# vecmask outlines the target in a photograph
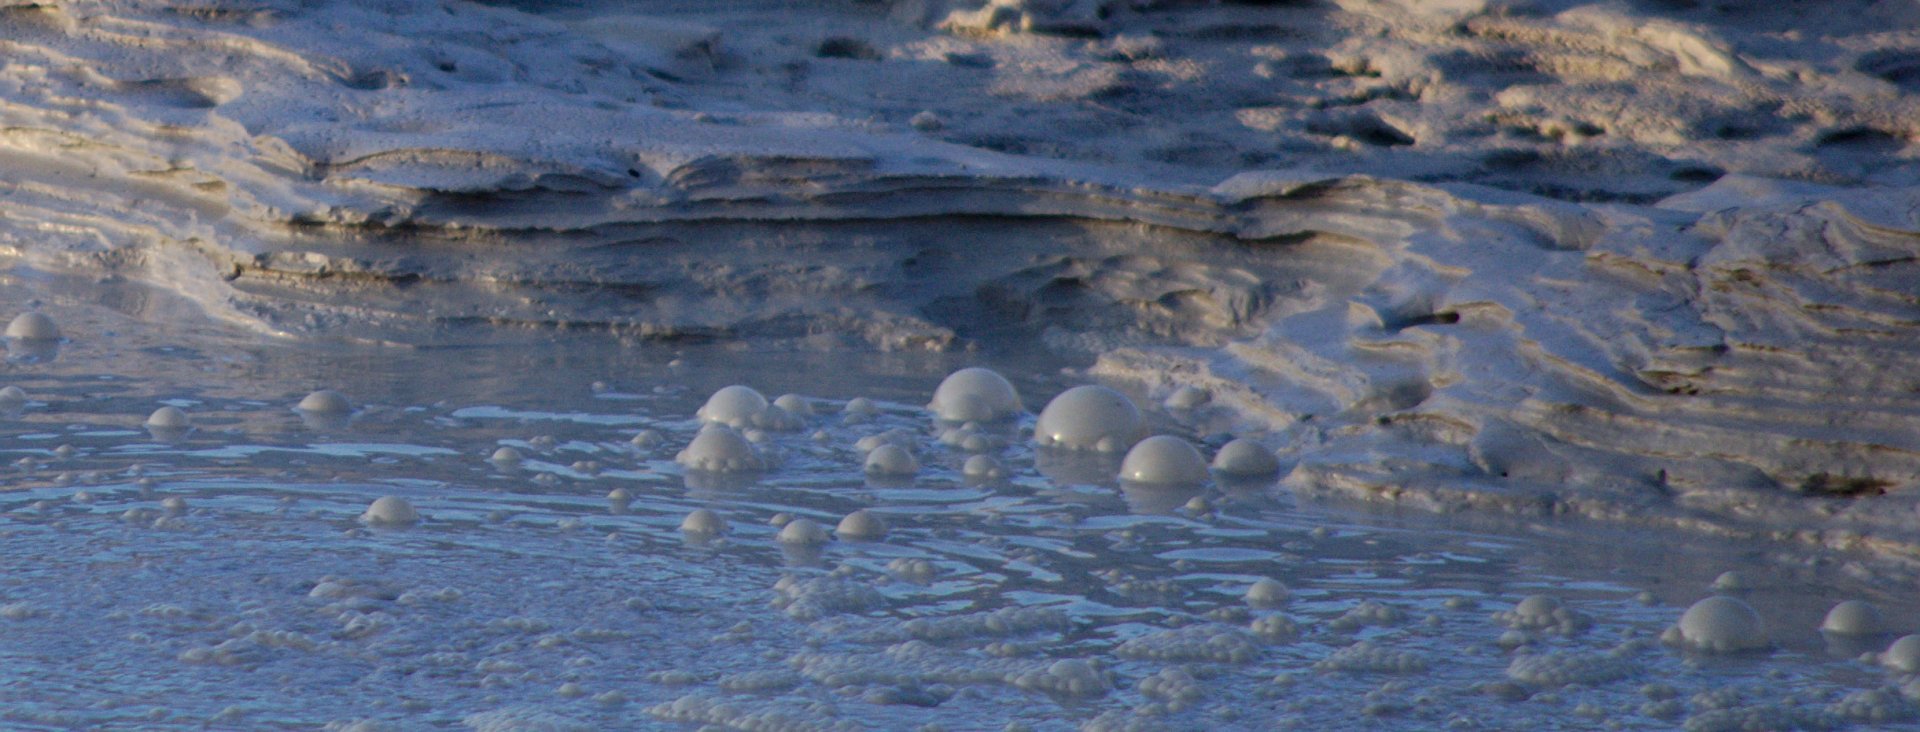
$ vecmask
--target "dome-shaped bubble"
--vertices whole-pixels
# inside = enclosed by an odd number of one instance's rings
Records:
[[[1280,605],[1286,601],[1290,594],[1289,588],[1279,581],[1269,578],[1262,578],[1251,585],[1244,595],[1244,599],[1251,605],[1258,607],[1272,607]]]
[[[737,429],[755,425],[756,421],[769,407],[769,402],[762,394],[750,387],[742,385],[731,385],[716,391],[697,412],[697,416],[705,422],[723,424]]]
[[[15,406],[23,405],[28,399],[27,393],[19,387],[14,385],[9,385],[4,387],[0,387],[0,405]]]
[[[150,415],[145,422],[146,427],[167,430],[181,430],[190,426],[190,419],[184,411],[176,407],[170,405],[159,408]]]
[[[993,370],[979,367],[960,369],[947,376],[937,388],[928,407],[939,419],[954,422],[992,422],[1010,418],[1022,411],[1021,400],[1010,382]]]
[[[1513,615],[1524,620],[1542,620],[1550,618],[1564,607],[1562,602],[1557,598],[1549,595],[1537,594],[1525,597],[1515,605],[1512,611]]]
[[[524,461],[524,455],[516,448],[509,446],[502,446],[494,451],[490,456],[490,460],[496,463],[505,464],[516,464]]]
[[[690,469],[714,472],[738,472],[764,469],[765,464],[746,439],[732,429],[715,425],[701,430],[686,448],[676,455],[676,462]]]
[[[57,340],[61,337],[58,326],[52,318],[40,312],[26,312],[18,316],[10,322],[5,332],[6,337],[25,340]]]
[[[680,529],[686,533],[713,535],[723,533],[727,530],[727,522],[715,512],[705,508],[692,511],[683,520],[680,525]]]
[[[1836,604],[1824,618],[1821,629],[1826,632],[1844,635],[1872,635],[1886,632],[1886,626],[1884,617],[1878,608],[1870,603],[1858,600],[1849,600]]]
[[[1166,435],[1159,435],[1142,440],[1128,451],[1122,463],[1119,478],[1139,483],[1166,485],[1203,483],[1208,475],[1206,462],[1194,446],[1182,438]]]
[[[917,473],[919,469],[918,460],[906,449],[896,444],[886,443],[874,448],[865,458],[864,469],[868,474],[887,476],[908,476]]]
[[[393,526],[416,523],[420,520],[420,516],[408,501],[394,496],[384,496],[374,500],[360,517],[363,522],[373,525]]]
[[[1894,641],[1880,657],[1881,664],[1887,668],[1904,673],[1920,673],[1920,635],[1906,635]]]
[[[1750,605],[1736,598],[1725,596],[1712,596],[1695,603],[1682,616],[1677,626],[1680,639],[1688,645],[1700,650],[1715,652],[1732,652],[1767,648],[1771,643],[1758,615]]]
[[[306,412],[321,414],[345,414],[351,411],[351,405],[344,396],[334,390],[319,390],[309,394],[298,403],[297,408]]]
[[[1736,592],[1754,589],[1755,583],[1743,572],[1736,570],[1729,570],[1719,574],[1710,585],[1710,589],[1723,592]]]
[[[1162,403],[1166,409],[1175,411],[1196,409],[1207,404],[1211,401],[1212,395],[1208,390],[1191,385],[1183,385],[1171,393]]]
[[[890,444],[911,449],[917,440],[914,432],[901,428],[894,428],[881,433],[864,437],[855,442],[854,449],[868,454],[880,446]]]
[[[887,532],[887,527],[879,518],[866,509],[859,509],[849,514],[838,523],[835,532],[841,539],[871,540],[883,537]]]
[[[797,417],[812,416],[814,412],[812,405],[807,399],[797,394],[789,393],[780,396],[773,401],[773,405],[781,408]]]
[[[1005,469],[997,459],[987,455],[973,455],[966,460],[962,468],[962,473],[965,477],[977,480],[995,480],[1005,476]]]
[[[809,545],[825,543],[829,538],[825,529],[811,519],[799,518],[786,523],[777,534],[777,540],[782,543],[796,545]]]
[[[1211,467],[1224,476],[1253,478],[1274,476],[1280,471],[1280,464],[1273,452],[1254,440],[1242,438],[1230,441],[1217,452]]]
[[[1042,410],[1035,427],[1035,442],[1043,447],[1071,450],[1089,450],[1114,453],[1124,451],[1146,436],[1147,430],[1140,412],[1126,396],[1107,387],[1096,385],[1082,385],[1068,390],[1057,396]]]

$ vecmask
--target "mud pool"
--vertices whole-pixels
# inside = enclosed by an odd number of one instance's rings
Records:
[[[1118,482],[1121,454],[1036,452],[1030,432],[1047,399],[1093,378],[1046,357],[1012,352],[864,354],[622,342],[603,333],[486,329],[448,331],[423,348],[311,340],[276,342],[206,319],[194,305],[140,284],[54,276],[17,266],[5,274],[5,312],[45,311],[60,325],[63,342],[12,341],[4,379],[27,395],[0,423],[7,489],[1,493],[0,716],[15,729],[1038,729],[1735,729],[1756,719],[1783,728],[1920,728],[1910,668],[1868,657],[1909,631],[1920,596],[1871,556],[1691,535],[1587,518],[1413,512],[1294,494],[1278,478],[1156,488]],[[745,383],[797,412],[803,424],[753,432],[769,470],[712,475],[673,461],[701,429],[695,414],[717,388]],[[943,443],[927,402],[946,373],[986,365],[1010,377],[1026,408],[1016,421]],[[1690,604],[1720,592],[1756,608],[1770,645],[1765,650],[1711,654],[1660,641]],[[781,543],[779,521],[809,519],[828,530],[860,508],[886,526],[879,539]],[[1132,393],[1152,433],[1192,439],[1208,458],[1230,437],[1195,427],[1205,419]],[[1887,632],[1850,637],[1819,631],[1829,607],[1862,599],[1882,610]],[[903,446],[919,464],[913,475],[869,476],[860,443]],[[403,498],[421,515],[412,525],[370,526],[359,518],[382,495]],[[350,417],[299,412],[294,406],[322,387],[350,400]],[[725,522],[719,532],[682,532],[682,519],[702,508]],[[188,415],[186,431],[142,426],[163,405]],[[1005,477],[969,477],[963,467],[977,453],[995,458]]]

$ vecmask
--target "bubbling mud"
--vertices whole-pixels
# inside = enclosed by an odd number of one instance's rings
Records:
[[[26,340],[52,341],[61,339],[61,333],[55,321],[49,316],[40,312],[27,312],[15,317],[8,325],[5,331],[5,337]]]
[[[185,411],[177,407],[169,405],[158,408],[145,419],[144,425],[155,430],[172,431],[185,430],[191,426],[191,420]]]
[[[874,447],[868,452],[863,464],[865,472],[872,475],[892,477],[905,477],[915,475],[920,469],[920,463],[908,449],[898,444],[888,442]]]
[[[676,462],[691,469],[716,473],[736,473],[762,470],[766,467],[766,463],[744,436],[730,428],[717,424],[711,424],[701,430],[687,446],[675,456]]]
[[[1108,387],[1097,385],[1080,385],[1061,393],[1048,403],[1039,416],[1034,428],[1034,441],[1042,447],[1071,451],[1091,451],[1105,453],[1122,453],[1147,436],[1147,427],[1141,414],[1128,397]]]
[[[686,533],[712,536],[726,533],[728,526],[725,519],[712,510],[701,508],[688,513],[680,523],[679,528]]]
[[[1889,629],[1885,619],[1879,608],[1869,602],[1858,600],[1848,600],[1837,604],[1826,614],[1820,626],[1822,631],[1841,635],[1858,636],[1869,636],[1884,633]]]
[[[1129,449],[1120,467],[1119,477],[1123,480],[1146,484],[1165,485],[1191,485],[1205,482],[1208,477],[1208,467],[1205,460],[1191,443],[1182,438],[1166,435],[1158,435],[1142,440]]]
[[[1718,595],[1703,599],[1691,605],[1665,637],[1670,640],[1698,650],[1719,653],[1730,653],[1765,649],[1771,647],[1772,643],[1757,612],[1745,602],[1733,597]]]
[[[702,420],[739,429],[757,426],[771,404],[759,391],[744,385],[731,385],[715,391],[695,415]]]
[[[374,500],[361,515],[360,520],[365,523],[377,526],[402,526],[417,523],[422,519],[413,506],[407,500],[393,496],[384,496]]]
[[[327,415],[345,415],[352,411],[351,404],[344,395],[332,390],[319,390],[309,394],[298,403],[297,408],[304,412]]]
[[[1275,476],[1280,472],[1281,466],[1277,457],[1265,446],[1251,439],[1239,438],[1228,442],[1219,449],[1210,465],[1213,470],[1225,476],[1241,478],[1258,478]]]
[[[951,422],[994,422],[1008,419],[1023,411],[1021,400],[1011,383],[998,373],[987,368],[971,367],[951,373],[938,386],[928,407],[938,419]]]
[[[880,518],[867,509],[859,509],[847,515],[838,522],[834,533],[842,539],[865,540],[876,540],[885,536],[889,528]]]

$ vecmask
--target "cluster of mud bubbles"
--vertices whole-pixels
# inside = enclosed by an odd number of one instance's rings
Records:
[[[1203,392],[1149,404],[1058,369],[965,356],[823,356],[708,347],[620,346],[564,335],[454,349],[260,343],[213,327],[161,328],[144,300],[141,313],[71,306],[60,327],[36,311],[9,326],[0,453],[10,467],[0,515],[9,568],[0,578],[0,724],[9,728],[946,730],[1297,729],[1811,729],[1920,727],[1920,648],[1912,589],[1877,587],[1859,560],[1585,522],[1394,514],[1293,497],[1272,436],[1205,433]]]

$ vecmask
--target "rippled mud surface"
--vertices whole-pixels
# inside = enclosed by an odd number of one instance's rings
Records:
[[[1120,457],[1037,453],[1027,433],[1047,398],[1092,378],[1042,357],[1010,353],[846,354],[622,342],[606,333],[451,331],[429,348],[269,341],[207,321],[191,306],[137,284],[57,278],[17,267],[6,275],[8,313],[37,308],[56,317],[67,340],[53,347],[13,342],[4,377],[30,397],[0,423],[0,539],[9,567],[0,580],[0,712],[9,728],[486,729],[850,729],[1691,728],[1920,728],[1902,658],[1863,658],[1908,631],[1920,597],[1885,559],[1567,518],[1399,512],[1296,493],[1277,479],[1154,489],[1116,483]],[[757,435],[773,468],[749,474],[698,474],[673,461],[700,429],[694,414],[712,391],[735,382],[805,398],[804,426]],[[1006,478],[981,482],[961,475],[969,451],[946,443],[923,404],[950,370],[985,364],[1009,376],[1030,411],[972,444],[1005,465]],[[1773,646],[1760,652],[1709,655],[1660,642],[1689,605],[1719,591],[1756,607]],[[777,519],[810,519],[828,528],[859,508],[883,520],[885,536],[807,546],[777,542]],[[1133,395],[1154,432],[1194,439],[1209,457],[1229,435],[1208,432],[1204,415]],[[1829,606],[1862,598],[1884,610],[1889,632],[1849,638],[1817,631]],[[921,464],[910,477],[867,478],[858,442],[889,431]],[[411,526],[367,526],[358,519],[376,497],[406,499],[423,517]],[[311,418],[291,408],[315,388],[338,389],[356,408],[346,419]],[[158,435],[141,423],[162,404],[186,411],[192,430]],[[725,519],[728,530],[706,539],[681,532],[682,518],[702,507]],[[523,454],[517,465],[488,459],[503,446]],[[873,413],[845,411],[855,397],[873,400]]]

